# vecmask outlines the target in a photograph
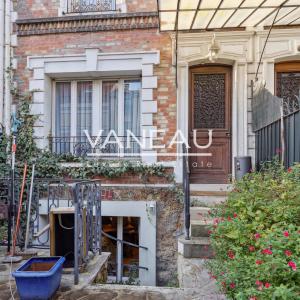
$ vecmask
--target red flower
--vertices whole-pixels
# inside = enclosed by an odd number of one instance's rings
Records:
[[[267,282],[265,284],[265,288],[270,288],[271,286],[271,284]]]
[[[234,218],[236,218],[238,217],[237,213],[234,213],[233,217],[234,215]]]
[[[274,253],[269,249],[268,248],[263,250],[262,251],[263,254],[271,255]]]
[[[208,230],[208,234],[209,236],[213,233],[212,232],[211,230]]]
[[[249,250],[250,252],[254,252],[255,251],[255,247],[253,246],[249,246]]]
[[[254,296],[252,297],[250,297],[249,300],[256,300],[258,299]]]
[[[259,265],[260,265],[264,262],[261,260],[256,260],[256,264]]]
[[[286,256],[291,256],[292,254],[293,253],[289,250],[285,250],[284,252]]]
[[[283,234],[285,237],[289,237],[289,232],[288,231],[284,231]]]
[[[292,168],[290,166],[287,171],[289,173],[293,172],[292,171]]]
[[[219,223],[219,219],[214,219],[214,224],[218,224]]]
[[[227,221],[232,221],[232,219],[229,215],[227,219],[229,220]]]
[[[226,287],[226,283],[224,281],[220,283],[223,285],[221,286]]]
[[[255,283],[257,286],[260,286],[264,284],[260,281],[258,280],[257,279]]]
[[[233,289],[235,288],[235,284],[234,283],[230,283],[230,288]]]
[[[256,240],[257,239],[261,238],[261,235],[258,233],[257,232],[254,236]]]
[[[232,252],[234,251],[229,250],[227,254],[230,259],[234,259],[235,257],[234,253]]]
[[[296,271],[297,269],[296,263],[292,261],[291,260],[288,264],[288,266],[292,268],[293,271]]]

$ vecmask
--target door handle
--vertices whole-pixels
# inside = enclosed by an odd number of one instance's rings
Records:
[[[227,133],[226,134],[227,137],[231,137],[231,133],[229,132]]]

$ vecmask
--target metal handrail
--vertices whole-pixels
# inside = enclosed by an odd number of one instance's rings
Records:
[[[182,154],[183,160],[183,182],[184,202],[184,220],[185,234],[185,238],[186,240],[190,240],[190,183],[189,179],[190,173],[189,165],[188,152],[187,148],[185,144],[183,144],[183,156]]]
[[[122,243],[133,247],[140,248],[147,250],[148,250],[148,248],[144,246],[139,245],[125,241],[121,239],[115,237],[109,234],[108,234],[102,230],[102,234],[107,237],[114,240]]]
[[[117,281],[118,279],[121,283],[123,279],[123,269],[125,265],[125,267],[141,269],[148,271],[150,269],[144,266],[136,265],[123,264],[123,244],[128,245],[132,247],[140,248],[145,250],[149,250],[148,249],[147,247],[132,243],[125,241],[122,239],[117,238],[107,233],[102,230],[102,235],[103,235],[117,242],[121,243],[122,248],[121,255],[121,274],[118,276],[120,276],[119,279],[117,274]],[[116,258],[117,263],[118,265],[118,254]]]

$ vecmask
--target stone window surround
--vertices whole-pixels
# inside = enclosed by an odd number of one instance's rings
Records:
[[[33,71],[33,77],[29,82],[29,90],[33,92],[33,102],[31,105],[32,114],[39,115],[39,120],[35,123],[34,134],[38,139],[38,144],[42,149],[47,147],[47,137],[51,131],[51,127],[52,119],[51,115],[52,103],[52,88],[53,80],[57,79],[84,78],[118,77],[123,76],[141,76],[142,81],[141,118],[141,124],[142,130],[149,132],[158,128],[153,125],[153,115],[157,113],[157,102],[153,97],[153,89],[157,88],[157,76],[154,76],[153,69],[160,61],[160,51],[120,53],[102,53],[97,49],[86,49],[84,54],[69,55],[37,56],[30,56],[27,60],[27,67]],[[142,151],[141,156],[144,163],[157,163],[157,152],[150,149]]]
[[[58,11],[58,16],[62,16],[69,15],[67,16],[74,15],[85,15],[106,14],[109,12],[105,11],[101,12],[96,12],[78,13],[67,13],[67,4],[69,0],[60,0],[60,5]],[[116,2],[116,11],[111,12],[111,10],[109,13],[126,13],[127,11],[126,1],[124,0],[115,0]]]

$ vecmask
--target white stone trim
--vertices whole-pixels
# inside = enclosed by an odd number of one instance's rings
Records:
[[[29,82],[30,91],[34,91],[33,96],[33,102],[43,104],[44,110],[40,105],[38,110],[46,113],[51,114],[51,95],[52,91],[51,82],[54,79],[72,79],[76,78],[80,79],[87,78],[92,80],[112,77],[117,78],[129,76],[141,77],[142,84],[141,123],[142,130],[149,130],[153,124],[153,115],[157,113],[157,101],[153,96],[153,89],[157,89],[157,76],[154,76],[153,70],[155,65],[159,64],[160,60],[160,51],[149,51],[120,53],[101,53],[99,49],[89,48],[83,54],[67,55],[29,56],[27,59],[27,65],[28,69],[33,70],[33,76]],[[37,137],[46,138],[49,134],[50,124],[45,124],[44,120],[39,120],[36,125],[44,128],[44,133],[40,128]],[[152,163],[158,161],[156,156],[146,157],[148,156],[141,156],[144,163]],[[38,109],[33,107],[33,111]],[[41,118],[45,120],[45,115]]]
[[[241,32],[237,31],[221,32],[216,32],[216,39],[220,45],[220,50],[219,57],[216,63],[233,65],[232,106],[232,161],[234,156],[241,155],[251,155],[254,163],[255,157],[255,140],[251,125],[251,80],[255,80],[255,75],[268,30],[254,29]],[[186,100],[189,96],[188,89],[188,78],[189,66],[196,65],[202,63],[209,63],[206,58],[212,37],[212,33],[206,32],[201,33],[180,33],[178,41],[178,85],[177,108],[177,128],[182,130],[186,135],[188,132],[188,105]],[[258,74],[258,78],[266,83],[266,87],[273,93],[275,92],[274,87],[274,64],[278,62],[293,60],[300,60],[300,40],[298,27],[289,29],[273,29],[266,48]],[[178,158],[176,166],[176,179],[181,182],[182,162]],[[173,41],[176,36],[172,35]]]

